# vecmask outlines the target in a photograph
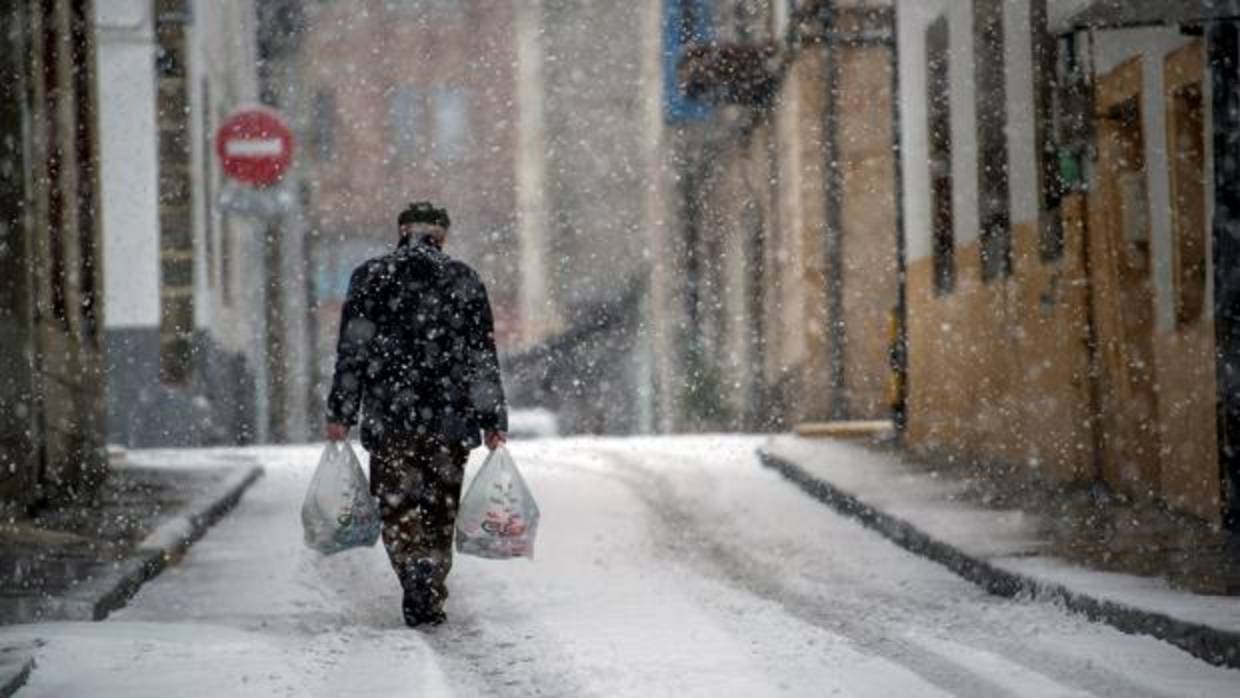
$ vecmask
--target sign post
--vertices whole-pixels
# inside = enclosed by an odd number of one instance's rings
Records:
[[[254,370],[257,387],[255,402],[258,441],[267,442],[272,426],[272,396],[278,394],[284,361],[281,341],[272,341],[285,336],[287,329],[281,307],[282,290],[279,283],[286,217],[295,211],[296,198],[288,187],[278,186],[292,163],[293,141],[292,133],[278,112],[267,107],[253,106],[235,109],[222,123],[216,133],[215,150],[226,179],[216,202],[222,210],[256,219],[261,227],[262,253],[258,307],[266,309],[258,315],[255,337],[257,360]]]

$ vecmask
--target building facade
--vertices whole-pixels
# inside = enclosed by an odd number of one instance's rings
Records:
[[[5,350],[0,362],[0,492],[0,507],[16,514],[47,499],[85,497],[106,477],[103,335],[104,313],[99,203],[94,46],[91,2],[0,3],[0,68],[3,72],[0,118],[4,166],[0,174],[0,335]]]
[[[1103,485],[1124,498],[1156,503],[1218,523],[1236,508],[1236,370],[1231,185],[1229,100],[1235,85],[1231,5],[973,0],[969,2],[683,2],[666,2],[665,54],[677,67],[667,80],[677,93],[666,116],[676,154],[675,291],[685,300],[677,348],[684,375],[677,413],[678,428],[781,428],[807,420],[892,418],[908,446],[937,457],[966,458],[1040,480]]]
[[[216,130],[233,109],[260,103],[259,18],[253,2],[192,3],[187,0],[102,0],[97,5],[100,82],[101,165],[105,200],[103,219],[104,252],[109,261],[103,281],[108,304],[115,310],[106,321],[109,440],[129,446],[177,446],[265,441],[307,436],[309,382],[303,377],[310,360],[286,361],[280,347],[306,347],[306,298],[301,286],[307,274],[284,268],[305,255],[273,253],[267,240],[284,240],[270,218],[223,204],[239,186],[227,183],[214,152]]]
[[[687,322],[683,342],[688,377],[681,412],[685,428],[777,429],[812,419],[888,419],[892,412],[891,321],[899,303],[900,279],[895,193],[892,11],[888,2],[704,3],[668,3],[675,68],[669,88],[680,92],[667,116],[675,124]]]
[[[662,3],[655,0],[629,3],[584,3],[561,0],[540,0],[516,4],[517,90],[516,186],[518,206],[518,315],[520,328],[508,356],[509,378],[518,402],[531,401],[556,410],[565,431],[619,433],[653,430],[671,408],[657,406],[672,395],[677,363],[669,350],[674,324],[676,263],[668,235],[675,227],[667,191],[673,174],[663,118]]]
[[[1211,522],[1221,522],[1236,506],[1234,295],[1235,244],[1226,232],[1235,214],[1227,202],[1235,180],[1226,151],[1237,135],[1229,115],[1236,88],[1235,17],[1222,5],[974,0],[970,3],[905,1],[898,4],[903,198],[908,267],[908,442],[916,447],[1016,465],[1039,477],[1068,482],[1102,482],[1124,497],[1163,504]]]
[[[302,75],[307,109],[300,130],[306,153],[298,174],[305,183],[307,224],[311,233],[320,379],[331,379],[340,308],[352,270],[366,259],[389,251],[396,243],[396,216],[409,202],[426,199],[448,208],[453,223],[447,251],[477,268],[489,288],[501,347],[513,346],[519,335],[517,262],[518,258],[515,149],[518,118],[515,90],[515,6],[503,3],[368,0],[364,2],[304,3],[305,25]],[[315,394],[327,394],[321,384]]]

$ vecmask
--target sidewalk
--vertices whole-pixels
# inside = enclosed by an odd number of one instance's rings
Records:
[[[141,466],[114,460],[109,477],[91,505],[47,508],[32,518],[0,522],[0,625],[59,620],[101,620],[128,601],[141,585],[178,559],[193,542],[232,508],[263,470],[251,459],[219,458],[191,466],[170,462],[164,467]],[[0,646],[0,698],[8,698],[24,685],[35,665],[33,646]]]
[[[91,506],[70,506],[41,510],[35,517],[0,523],[0,625],[52,620],[100,620],[127,601],[143,583],[176,559],[238,501],[244,491],[261,475],[262,469],[249,459],[211,462],[192,467],[141,467],[125,462],[113,463],[108,479]]]
[[[24,685],[34,667],[33,650],[36,648],[28,645],[0,646],[0,698],[8,698]]]
[[[763,464],[780,472],[812,496],[859,521],[912,552],[939,563],[994,594],[1051,600],[1126,632],[1152,635],[1214,664],[1240,669],[1240,597],[1189,592],[1184,586],[1218,588],[1235,593],[1236,555],[1217,534],[1181,521],[1170,532],[1169,517],[1148,515],[1120,507],[1098,507],[1089,496],[1076,492],[1061,493],[1056,497],[1023,486],[1018,497],[1010,488],[983,484],[958,469],[936,469],[908,462],[900,453],[857,442],[776,436],[758,451]],[[1181,574],[1172,580],[1143,574],[1168,570],[1170,559]],[[1112,544],[1118,540],[1139,541],[1117,551]]]

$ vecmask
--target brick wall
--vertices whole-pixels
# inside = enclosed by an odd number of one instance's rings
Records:
[[[194,256],[191,157],[190,96],[186,21],[191,8],[186,0],[156,0],[157,80],[156,106],[159,167],[160,279],[160,372],[162,381],[176,385],[189,382],[192,368],[194,317]]]

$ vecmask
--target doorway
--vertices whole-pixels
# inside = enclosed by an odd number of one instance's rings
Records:
[[[1099,382],[1101,390],[1098,424],[1102,437],[1102,475],[1109,484],[1125,493],[1143,499],[1159,495],[1159,453],[1158,412],[1153,341],[1155,325],[1148,191],[1142,111],[1142,63],[1138,58],[1122,64],[1096,82],[1095,126],[1098,154],[1095,186],[1091,195],[1091,284],[1095,297]]]

